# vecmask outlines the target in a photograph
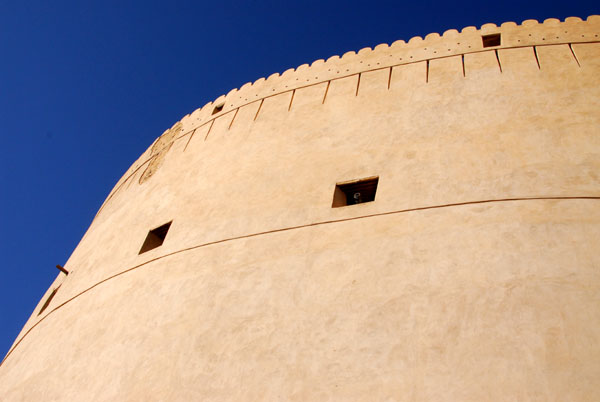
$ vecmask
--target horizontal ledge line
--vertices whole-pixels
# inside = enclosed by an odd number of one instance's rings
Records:
[[[100,281],[65,301],[51,310],[38,321],[30,327],[8,352],[0,364],[0,368],[5,361],[27,335],[40,323],[53,313],[65,305],[87,292],[103,283],[156,261],[176,254],[208,246],[231,241],[260,236],[267,234],[276,233],[329,224],[389,215],[435,209],[447,208],[451,207],[489,203],[522,201],[543,200],[600,200],[600,196],[549,196],[545,197],[524,197],[514,198],[492,199],[444,204],[411,208],[365,215],[354,217],[330,220],[260,232],[209,242],[175,251],[149,260],[110,276]]]

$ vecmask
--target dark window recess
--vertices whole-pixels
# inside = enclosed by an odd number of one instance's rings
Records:
[[[499,46],[501,45],[501,35],[502,34],[498,33],[496,34],[484,35],[482,36],[483,48]]]
[[[212,115],[216,114],[222,111],[224,107],[224,104],[220,104],[220,105],[215,106],[213,110]]]
[[[162,245],[166,237],[168,231],[172,222],[170,222],[161,226],[150,231],[147,236],[138,254],[140,254],[158,247]]]
[[[357,204],[374,201],[378,183],[378,177],[370,177],[363,179],[340,183],[336,184],[332,206],[333,208]]]
[[[44,303],[39,312],[38,315],[42,314],[46,309],[49,305],[52,300],[60,287],[60,284],[58,287],[53,290]]]

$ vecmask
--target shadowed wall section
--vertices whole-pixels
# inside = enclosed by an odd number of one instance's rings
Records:
[[[593,401],[600,399],[600,255],[597,251],[600,234],[600,16],[583,20],[576,18],[469,27],[336,56],[249,83],[189,114],[158,138],[117,183],[66,265],[69,275],[60,274],[41,301],[0,366],[0,400],[246,400],[353,400],[418,401],[545,400]],[[332,208],[336,186],[366,178],[378,178],[375,201]],[[170,223],[161,244],[138,254],[150,231]],[[499,34],[499,46],[482,37]]]

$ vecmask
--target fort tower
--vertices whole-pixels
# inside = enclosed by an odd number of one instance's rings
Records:
[[[267,400],[322,401],[440,401],[527,400],[600,401],[600,16],[585,19],[573,18],[469,27],[331,57],[247,84],[184,117],[155,141],[119,180],[65,266],[38,305],[0,366],[0,400],[256,401]]]

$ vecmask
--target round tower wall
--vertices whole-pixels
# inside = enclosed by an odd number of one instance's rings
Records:
[[[594,400],[598,395],[600,340],[598,239],[600,235],[600,148],[598,104],[600,100],[600,16],[576,18],[472,27],[346,53],[244,85],[184,117],[154,142],[117,183],[65,266],[70,274],[60,275],[42,299],[0,367],[0,394],[10,398],[73,400],[89,394],[98,400],[267,400],[279,398],[301,400],[462,400],[533,399]],[[337,183],[378,176],[376,201],[332,209]],[[138,253],[149,231],[172,221],[162,246]],[[500,34],[500,46],[483,47],[482,36]],[[42,305],[57,286],[61,287],[41,315]]]

